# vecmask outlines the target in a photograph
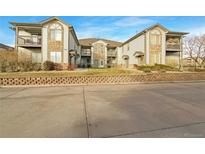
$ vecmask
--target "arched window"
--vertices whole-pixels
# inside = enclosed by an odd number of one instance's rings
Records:
[[[54,24],[50,25],[51,39],[51,40],[56,41],[61,41],[62,39],[62,29],[61,25],[57,23],[52,23]]]

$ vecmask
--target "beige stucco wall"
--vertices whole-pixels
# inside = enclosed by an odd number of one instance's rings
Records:
[[[42,54],[42,62],[46,61],[47,59],[48,61],[48,49],[47,45],[49,44],[47,44],[48,40],[47,42],[48,35],[47,28],[48,30],[48,25],[44,25],[42,29],[42,46],[41,50]]]
[[[41,48],[28,48],[18,47],[18,61],[30,61],[34,63],[41,63],[42,59]]]
[[[122,56],[124,55],[128,55],[129,57],[129,66],[131,67],[135,64],[137,64],[137,59],[134,55],[135,52],[138,51],[145,53],[145,35],[141,34],[143,35],[141,35],[133,40],[127,43],[122,46],[122,54],[119,54],[119,56],[121,56],[120,60],[118,60],[119,64],[122,63],[120,64],[124,64],[124,62]],[[128,47],[129,45],[129,49],[128,51]]]
[[[117,65],[121,65],[122,63],[122,47],[117,47],[116,49],[117,53],[117,57],[116,61]]]

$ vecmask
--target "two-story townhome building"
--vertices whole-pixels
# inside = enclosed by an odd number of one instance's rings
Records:
[[[15,38],[16,36],[15,47],[19,54],[19,61],[27,59],[33,62],[42,63],[47,60],[52,61],[56,63],[59,63],[66,67],[70,64],[75,65],[79,61],[79,56],[77,56],[79,53],[79,43],[73,27],[69,24],[66,23],[60,19],[56,17],[53,17],[37,23],[32,23],[12,22],[9,23],[13,26],[11,27],[16,33]]]
[[[113,67],[117,65],[117,56],[118,48],[122,43],[120,42],[109,40],[97,38],[89,38],[85,39],[81,39],[79,40],[81,49],[81,63],[80,61],[81,66],[86,67]]]
[[[62,64],[66,69],[68,65],[73,65],[81,67],[113,67],[115,66],[127,68],[131,68],[135,65],[146,65],[163,64],[176,66],[180,66],[183,53],[183,46],[182,48],[183,37],[189,33],[171,31],[159,24],[156,24],[142,31],[123,43],[111,40],[96,38],[87,38],[78,40],[75,32],[73,26],[56,17],[53,17],[37,23],[9,22],[12,26],[11,28],[16,32],[15,39],[16,37],[15,47],[19,54],[18,59],[19,61],[24,60],[30,60],[33,62],[42,63],[47,60]]]
[[[126,68],[130,68],[134,66],[135,65],[142,65],[147,64],[145,65],[163,64],[176,66],[180,66],[180,61],[182,58],[182,53],[183,49],[182,44],[183,37],[189,33],[171,31],[159,24],[156,24],[142,31],[126,41],[121,45],[121,47],[118,51],[118,65],[120,65]]]

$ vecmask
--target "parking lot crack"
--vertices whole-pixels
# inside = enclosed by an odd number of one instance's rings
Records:
[[[85,93],[85,89],[83,86],[83,98],[84,110],[85,118],[87,130],[87,134],[88,138],[92,137],[90,135],[89,127],[88,116],[87,109],[86,98]]]

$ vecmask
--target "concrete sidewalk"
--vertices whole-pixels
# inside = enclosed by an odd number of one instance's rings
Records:
[[[57,87],[9,88],[0,88],[0,137],[205,137],[205,81],[198,83],[172,83],[150,84],[116,85]]]

